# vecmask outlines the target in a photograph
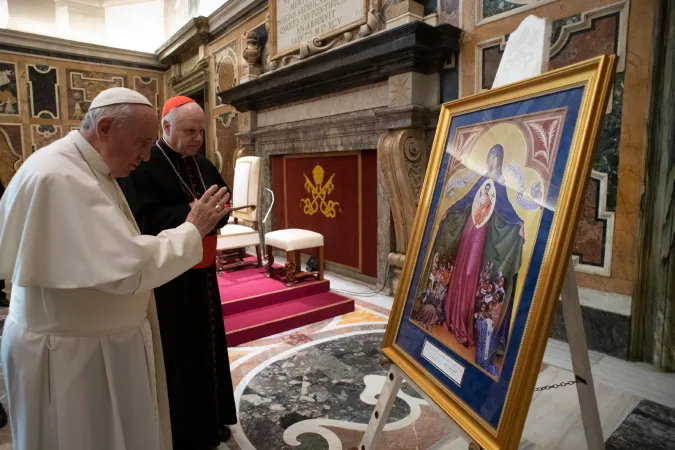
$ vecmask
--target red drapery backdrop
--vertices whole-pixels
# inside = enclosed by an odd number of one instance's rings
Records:
[[[306,154],[276,156],[272,158],[273,191],[276,199],[274,210],[276,229],[299,228],[315,231],[324,235],[324,251],[326,260],[353,268],[368,276],[377,277],[377,162],[375,150],[368,151]]]

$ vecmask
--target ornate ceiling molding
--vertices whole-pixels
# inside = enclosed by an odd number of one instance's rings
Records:
[[[156,55],[163,64],[171,64],[180,62],[180,57],[185,54],[193,51],[201,45],[205,45],[211,40],[211,36],[209,22],[207,18],[201,16],[192,19],[181,28],[156,51]]]
[[[0,29],[0,50],[12,52],[28,53],[42,56],[115,65],[161,71],[165,71],[167,67],[159,61],[154,54],[121,49],[86,43],[12,30]]]

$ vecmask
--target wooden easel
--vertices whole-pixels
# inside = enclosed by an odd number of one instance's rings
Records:
[[[586,439],[588,450],[596,450],[605,449],[604,439],[594,386],[576,279],[573,261],[569,259],[561,294],[562,305],[571,356]],[[551,28],[549,20],[529,16],[512,35],[506,48],[493,87],[518,81],[529,77],[538,75],[548,70]],[[408,378],[398,366],[391,364],[386,380],[358,450],[374,450],[388,418],[403,380],[418,392],[427,403],[443,415],[446,414],[413,382]],[[528,27],[534,26],[542,35],[540,53],[541,57],[540,66],[520,67],[516,71],[502,70],[506,59],[520,51],[508,46],[523,26]],[[453,431],[432,446],[428,450],[438,450],[458,437],[462,437],[469,445],[469,450],[478,450],[482,449],[458,425],[451,420]]]

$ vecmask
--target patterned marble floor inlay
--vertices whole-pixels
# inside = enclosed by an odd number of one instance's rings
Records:
[[[351,430],[364,430],[385,380],[387,370],[378,364],[382,333],[370,333],[350,336],[301,346],[298,351],[265,367],[250,381],[241,398],[240,407],[240,418],[244,431],[254,447],[272,450],[282,450],[291,447],[301,450],[323,450],[331,448],[330,442],[340,440],[336,428]],[[420,405],[425,403],[409,386],[405,386],[395,403],[388,422],[401,424],[414,422],[419,416]]]

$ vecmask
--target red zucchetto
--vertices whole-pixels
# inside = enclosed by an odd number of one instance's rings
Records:
[[[195,100],[185,96],[176,96],[169,99],[164,105],[162,112],[162,119],[172,110],[177,107],[184,105],[188,103],[196,103]]]

